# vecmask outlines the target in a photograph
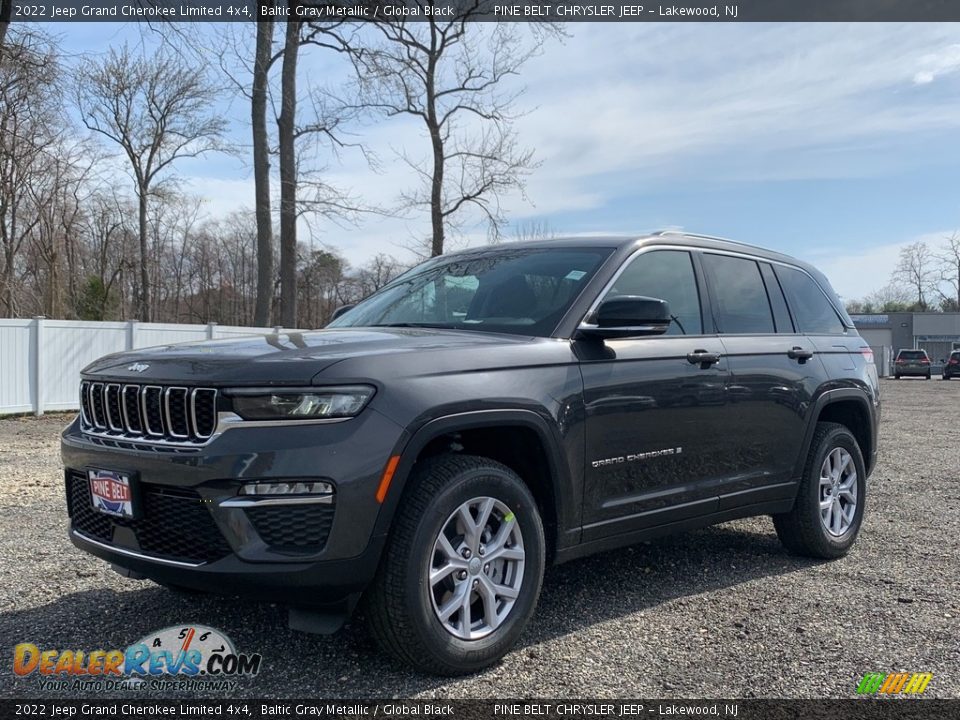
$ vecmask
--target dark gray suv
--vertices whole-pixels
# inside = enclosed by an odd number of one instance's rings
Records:
[[[754,515],[769,514],[788,551],[822,559],[846,554],[862,526],[868,475],[875,464],[880,401],[873,357],[822,274],[795,258],[710,237],[664,232],[638,238],[572,238],[475,249],[431,259],[339,316],[326,330],[160,347],[107,356],[83,370],[80,415],[63,433],[62,449],[72,542],[129,576],[216,593],[234,593],[287,603],[294,628],[332,632],[361,601],[370,627],[387,652],[422,670],[448,674],[472,672],[494,662],[510,649],[535,610],[545,566],[664,534]]]

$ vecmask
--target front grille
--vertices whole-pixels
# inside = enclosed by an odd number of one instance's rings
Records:
[[[334,506],[323,504],[296,506],[292,505],[252,508],[246,510],[247,516],[260,538],[274,551],[318,552],[325,546],[331,529],[334,513]]]
[[[87,477],[81,473],[68,471],[66,475],[68,509],[74,529],[98,541],[165,559],[195,563],[212,562],[227,556],[231,551],[200,496],[194,490],[141,483],[140,488],[141,516],[136,519],[113,517],[92,509]]]
[[[185,444],[197,444],[205,442],[214,434],[217,421],[217,390],[210,388],[191,388],[175,386],[143,385],[82,381],[80,389],[80,401],[82,425],[85,432],[107,437]]]

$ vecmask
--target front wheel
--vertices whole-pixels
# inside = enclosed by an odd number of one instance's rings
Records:
[[[394,657],[421,670],[442,675],[459,675],[474,672],[495,663],[511,649],[533,612],[539,596],[545,564],[544,530],[535,500],[522,480],[509,468],[486,458],[451,454],[426,461],[416,471],[398,509],[393,532],[379,570],[366,599],[367,621],[376,639]]]
[[[861,451],[855,438],[844,425],[822,422],[817,424],[794,506],[790,512],[773,516],[777,535],[785,547],[794,554],[830,559],[845,556],[855,541],[861,528],[866,500],[866,472]]]

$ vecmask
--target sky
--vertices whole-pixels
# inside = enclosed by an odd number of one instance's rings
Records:
[[[538,166],[528,180],[526,192],[505,198],[511,225],[505,236],[539,225],[556,234],[637,233],[667,228],[722,236],[783,251],[821,267],[844,299],[860,298],[888,283],[901,247],[920,238],[934,242],[960,227],[960,24],[730,24],[586,23],[565,25],[569,37],[549,42],[524,68],[514,87],[525,90],[516,105],[525,113],[516,123],[521,143],[535,149]],[[373,171],[359,153],[346,152],[327,163],[324,179],[363,197],[368,203],[394,207],[399,190],[416,181],[395,152],[399,147],[420,156],[428,151],[423,131],[410,119],[377,119],[355,130],[380,161]],[[356,228],[318,221],[301,228],[301,239],[338,249],[351,263],[360,264],[380,251],[410,261],[410,247],[430,231],[426,215],[410,214],[405,217],[366,217]],[[210,157],[180,165],[181,187],[204,198],[205,213],[216,215],[253,206],[253,182],[248,158]],[[131,24],[57,26],[68,54],[100,54],[111,44],[137,41],[140,29]],[[320,50],[309,49],[301,58],[302,86],[335,80],[340,67]],[[231,120],[231,134],[238,143],[249,143],[248,108],[243,100],[222,100],[221,109]],[[196,23],[187,27],[201,48],[239,27]],[[486,243],[485,233],[470,228],[457,246]]]

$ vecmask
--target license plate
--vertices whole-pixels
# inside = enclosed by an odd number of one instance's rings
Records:
[[[92,505],[95,510],[112,516],[133,518],[134,514],[131,480],[129,475],[112,471],[102,470],[88,470],[88,478]]]

